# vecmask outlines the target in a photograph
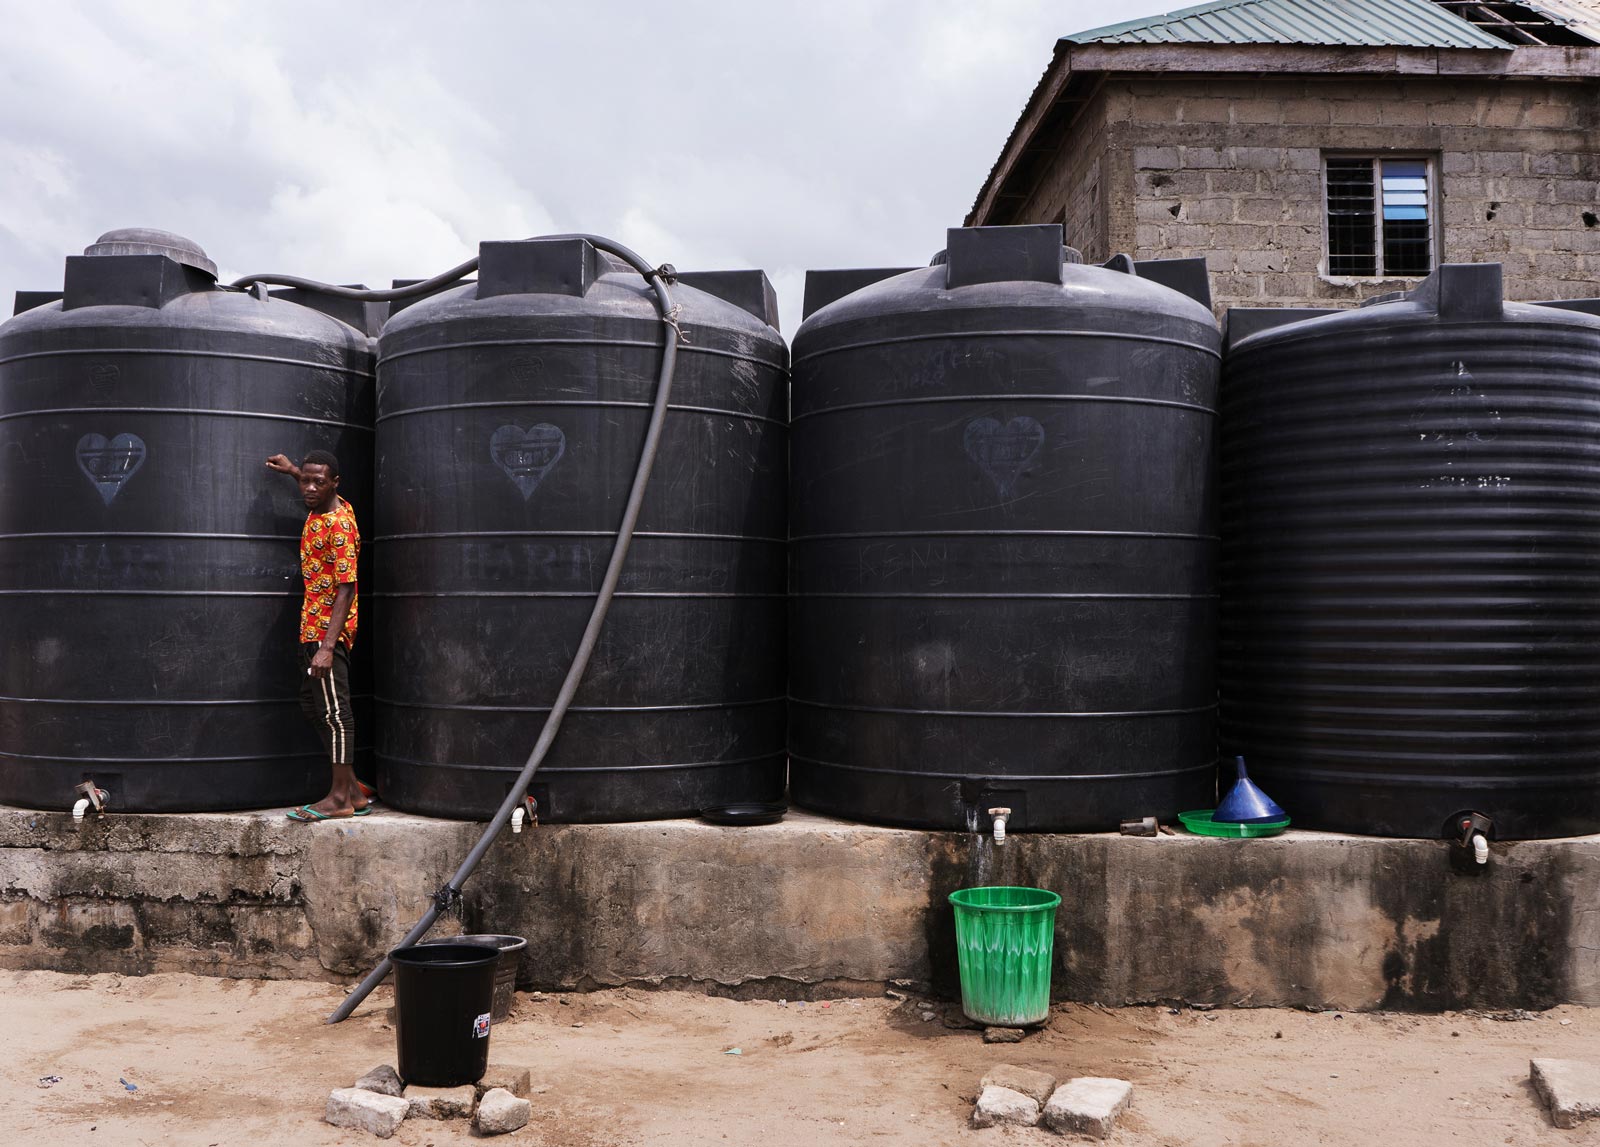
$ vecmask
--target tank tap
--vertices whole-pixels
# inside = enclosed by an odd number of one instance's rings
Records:
[[[995,807],[987,810],[989,815],[993,818],[993,836],[996,844],[1003,844],[1005,840],[1007,819],[1013,811],[1008,807]]]
[[[87,812],[105,813],[108,803],[109,795],[106,790],[97,788],[91,778],[75,786],[75,791],[81,795],[72,808],[72,816],[75,823],[81,823]]]
[[[523,800],[513,811],[510,824],[513,834],[520,834],[525,822],[533,827],[538,825],[537,800],[531,796],[525,796]]]
[[[1492,820],[1483,814],[1475,812],[1466,812],[1452,818],[1452,826],[1455,830],[1456,844],[1463,849],[1470,850],[1473,861],[1478,865],[1486,865],[1490,857],[1489,841],[1494,829]]]

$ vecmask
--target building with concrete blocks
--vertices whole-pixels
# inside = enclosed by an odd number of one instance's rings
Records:
[[[1095,262],[1126,251],[1137,259],[1206,256],[1218,312],[1235,305],[1327,306],[1408,288],[1441,262],[1503,263],[1508,298],[1540,301],[1600,294],[1600,6],[1593,0],[1464,3],[1439,0],[1224,0],[1169,14],[1065,36],[975,201],[967,225],[1062,223],[1069,243]]]

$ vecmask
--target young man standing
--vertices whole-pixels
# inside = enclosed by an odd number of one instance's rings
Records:
[[[300,561],[305,590],[300,619],[300,663],[305,675],[300,685],[301,709],[316,728],[332,763],[332,781],[329,794],[317,802],[288,811],[290,820],[310,822],[364,815],[369,811],[369,790],[354,776],[354,722],[350,703],[349,656],[357,626],[357,566],[361,540],[351,505],[338,496],[339,463],[332,453],[315,449],[297,466],[280,453],[265,462],[269,469],[295,477],[309,514],[301,535]]]

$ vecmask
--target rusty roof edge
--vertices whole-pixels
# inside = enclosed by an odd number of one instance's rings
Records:
[[[1186,8],[1068,34],[1067,38],[1082,44],[1145,43],[1230,44],[1266,43],[1364,47],[1385,46],[1503,50],[1510,45],[1432,0],[1213,0]]]
[[[1071,77],[1072,43],[1058,39],[1051,58],[1002,147],[964,221],[964,226],[973,226],[982,213],[991,208],[1018,156],[1032,138],[1032,131],[1024,132],[1024,126],[1032,118],[1044,94],[1052,85],[1064,87]]]
[[[1401,74],[1506,75],[1589,78],[1600,68],[1600,55],[1593,48],[1540,45],[1507,46],[1507,51],[1490,53],[1479,49],[1380,45],[1236,44],[1180,43],[1097,43],[1072,45],[1072,56],[1081,71],[1165,72],[1171,74],[1216,74],[1236,72],[1330,74]],[[1346,68],[1329,68],[1326,61],[1335,53],[1352,64]],[[1402,67],[1405,61],[1424,64],[1435,60],[1434,66]],[[1318,60],[1317,68],[1303,67],[1301,60]],[[1175,58],[1183,57],[1183,66],[1173,67]]]

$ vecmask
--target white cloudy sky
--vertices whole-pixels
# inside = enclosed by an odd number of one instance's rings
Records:
[[[797,325],[804,270],[814,267],[920,264],[942,245],[943,228],[959,224],[1062,33],[1181,6],[1184,0],[809,0],[668,0],[664,3],[398,0],[229,0],[55,0],[4,4],[0,51],[0,301],[19,289],[60,289],[62,260],[113,227],[154,226],[183,233],[203,245],[227,277],[267,270],[373,284],[436,273],[475,253],[478,241],[577,229],[611,235],[652,260],[690,269],[761,266],[778,286],[786,333]]]

